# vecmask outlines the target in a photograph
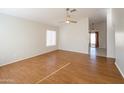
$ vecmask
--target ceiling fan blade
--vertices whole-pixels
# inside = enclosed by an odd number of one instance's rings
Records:
[[[77,23],[77,21],[74,21],[70,20],[71,23]]]
[[[77,9],[74,9],[70,10],[70,12],[75,12],[76,10]]]
[[[69,11],[70,9],[71,8],[66,8],[66,11]]]

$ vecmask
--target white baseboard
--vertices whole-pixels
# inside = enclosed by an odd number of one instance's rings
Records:
[[[88,54],[88,52],[77,51],[73,50],[61,49],[57,49],[60,50],[72,52],[85,54]]]
[[[27,57],[15,60],[8,63],[2,64],[1,63],[0,67],[14,63],[25,60],[26,59],[27,59],[41,55],[52,52],[57,50],[59,49],[55,49],[55,50],[46,51],[39,54],[34,55]]]
[[[118,65],[116,61],[115,64],[122,76],[124,79],[124,75]]]

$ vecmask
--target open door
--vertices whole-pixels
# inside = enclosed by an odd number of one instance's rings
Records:
[[[99,33],[97,32],[95,32],[96,36],[96,48],[99,48]]]

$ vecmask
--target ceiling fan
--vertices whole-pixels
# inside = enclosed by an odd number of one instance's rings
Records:
[[[73,20],[71,16],[71,13],[76,11],[76,9],[74,9],[66,8],[66,14],[65,21],[60,22],[63,23],[68,23],[66,24],[73,23],[77,23],[77,21]]]

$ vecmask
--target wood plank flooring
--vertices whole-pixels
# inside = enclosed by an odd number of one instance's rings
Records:
[[[73,52],[58,50],[53,52],[52,52],[42,55],[41,55],[28,59],[18,62],[0,67],[0,83],[5,84],[3,83],[8,83],[8,84],[12,83],[16,84],[99,84],[103,83],[101,84],[111,83],[109,84],[119,83],[124,84],[124,80],[116,67],[113,59],[111,59],[103,57],[93,57],[86,54],[77,53]]]

